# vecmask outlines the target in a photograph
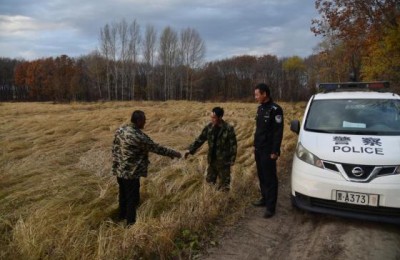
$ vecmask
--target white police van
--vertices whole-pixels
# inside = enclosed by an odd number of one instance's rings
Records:
[[[380,91],[389,86],[387,82],[353,82],[349,83],[329,83],[319,84],[320,93],[316,94],[309,99],[301,125],[298,120],[292,120],[290,129],[299,135],[296,151],[293,160],[291,179],[291,191],[292,203],[299,208],[310,211],[369,220],[400,224],[400,95]]]

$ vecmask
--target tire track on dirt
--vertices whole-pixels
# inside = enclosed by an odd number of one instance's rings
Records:
[[[209,249],[199,258],[210,260],[225,260],[282,259],[374,259],[378,260],[385,259],[400,260],[400,227],[392,225],[348,219],[325,215],[304,212],[293,208],[290,201],[288,178],[284,178],[280,184],[281,191],[276,214],[273,218],[267,219],[262,218],[264,208],[249,207],[244,218],[236,225],[225,232],[221,237],[219,246]]]

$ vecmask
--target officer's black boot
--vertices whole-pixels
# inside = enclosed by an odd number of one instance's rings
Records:
[[[262,198],[256,201],[252,202],[252,205],[257,207],[261,207],[265,206],[265,200],[266,199]]]

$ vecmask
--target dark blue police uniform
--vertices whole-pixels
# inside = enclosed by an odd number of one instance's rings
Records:
[[[276,167],[276,160],[271,158],[271,154],[275,154],[280,155],[280,148],[283,135],[284,123],[283,112],[282,108],[271,100],[262,104],[258,107],[256,119],[256,131],[254,137],[255,157],[260,186],[260,188],[262,199],[265,203],[266,209],[273,214],[274,214],[276,206],[278,193],[278,183]]]

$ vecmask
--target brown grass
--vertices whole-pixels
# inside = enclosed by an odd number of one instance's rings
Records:
[[[120,102],[116,103],[73,104],[27,103],[2,103],[0,113],[1,120],[0,131],[0,259],[115,259],[189,257],[198,249],[198,242],[206,243],[213,228],[218,223],[232,224],[242,216],[249,202],[258,196],[252,145],[256,104],[245,103],[149,102]],[[228,194],[220,192],[204,183],[204,175],[207,166],[206,155],[208,147],[204,145],[197,154],[186,160],[174,160],[156,155],[150,157],[149,177],[142,180],[141,194],[142,203],[138,211],[138,221],[132,228],[125,228],[123,223],[113,221],[117,211],[117,185],[114,177],[110,175],[111,157],[110,149],[115,128],[128,121],[133,110],[140,109],[145,112],[148,120],[144,131],[156,142],[183,151],[194,139],[209,120],[209,112],[215,105],[222,105],[225,110],[225,120],[234,125],[238,139],[238,151],[237,162],[233,168],[232,190]],[[282,157],[279,163],[279,174],[289,174],[291,157],[297,137],[289,131],[288,120],[301,117],[305,103],[293,104],[283,103],[286,127],[282,147]]]

